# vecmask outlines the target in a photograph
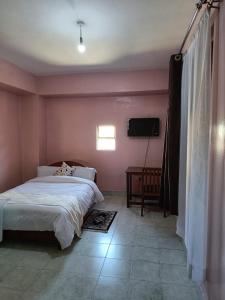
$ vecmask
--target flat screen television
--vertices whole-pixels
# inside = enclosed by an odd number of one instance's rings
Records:
[[[158,137],[160,133],[160,119],[158,118],[133,118],[129,120],[128,135],[130,137]]]

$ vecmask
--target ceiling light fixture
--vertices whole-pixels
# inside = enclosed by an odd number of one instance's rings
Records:
[[[80,53],[84,53],[86,51],[86,47],[83,42],[82,30],[82,26],[86,25],[85,24],[83,21],[79,20],[78,19],[77,24],[80,28],[80,41],[77,47],[77,48]]]

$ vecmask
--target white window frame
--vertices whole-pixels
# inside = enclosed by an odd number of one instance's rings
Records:
[[[116,149],[116,126],[112,124],[101,124],[96,127],[96,150],[99,151],[115,151]],[[110,126],[114,127],[114,136],[112,137],[108,137],[110,136],[103,137],[99,136],[99,128],[102,127],[107,127]],[[103,149],[99,148],[98,141],[102,139],[107,140],[107,139],[110,140],[114,140],[114,148],[112,149],[106,149],[108,148]]]

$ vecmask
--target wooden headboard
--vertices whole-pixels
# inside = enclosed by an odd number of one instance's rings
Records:
[[[64,162],[70,166],[70,167],[75,166],[79,166],[86,167],[85,165],[78,162],[72,161],[61,161],[54,163],[50,164],[50,166],[56,166],[60,167],[62,164]]]
[[[58,161],[60,162],[56,162],[49,165],[51,166],[55,166],[60,167],[62,164],[64,162],[70,166],[70,167],[75,166],[88,167],[83,163],[82,163],[74,161]],[[94,181],[97,185],[97,174],[96,172]]]

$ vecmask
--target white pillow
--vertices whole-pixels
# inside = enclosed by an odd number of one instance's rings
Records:
[[[77,177],[78,177],[91,180],[94,181],[96,172],[96,169],[92,168],[76,166],[73,166],[74,169],[73,174],[72,176]]]
[[[58,169],[60,168],[56,166],[38,166],[37,171],[37,176],[39,177],[48,176],[52,176],[57,170]]]

